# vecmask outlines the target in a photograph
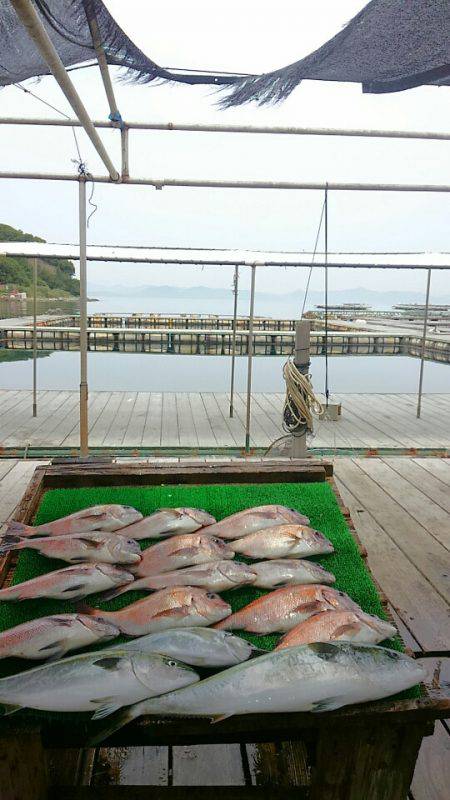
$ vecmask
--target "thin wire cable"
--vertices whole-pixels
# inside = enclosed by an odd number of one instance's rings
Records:
[[[66,119],[70,120],[70,116],[36,94],[19,83],[14,82],[12,85],[25,93],[30,95],[41,103],[55,111]],[[74,139],[78,157],[78,163],[83,161],[75,129],[72,125],[71,129]]]
[[[324,213],[325,205],[325,200],[322,206],[322,208],[317,232],[314,247],[311,263],[307,280],[300,318],[302,320],[306,304],[312,272],[316,254],[319,238],[321,230]]]

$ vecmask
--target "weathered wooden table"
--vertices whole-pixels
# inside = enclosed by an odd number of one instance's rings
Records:
[[[45,748],[60,749],[62,758],[66,748],[85,748],[89,731],[82,725],[72,729],[59,721],[48,719],[33,723],[27,718],[2,718],[0,726],[0,800],[88,800],[120,797],[129,800],[166,797],[181,800],[190,796],[197,798],[238,799],[292,797],[314,800],[406,800],[422,738],[433,733],[434,720],[450,716],[450,701],[437,687],[425,690],[421,699],[394,701],[390,700],[350,707],[318,715],[303,713],[236,716],[214,725],[203,719],[174,720],[142,718],[122,729],[107,741],[109,746],[194,745],[221,743],[269,743],[260,747],[261,762],[273,760],[273,743],[290,741],[284,757],[303,771],[302,786],[164,787],[157,786],[51,787],[47,782]],[[45,492],[49,489],[120,485],[190,484],[329,481],[352,533],[357,539],[348,510],[344,508],[333,481],[331,464],[307,460],[276,465],[215,463],[186,465],[110,464],[60,464],[38,468],[19,506],[16,519],[30,524]],[[0,584],[15,566],[9,554],[0,563]],[[358,543],[363,558],[366,553]],[[291,764],[285,763],[287,775]]]

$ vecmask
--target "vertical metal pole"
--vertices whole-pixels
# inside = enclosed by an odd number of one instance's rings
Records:
[[[248,453],[250,449],[250,434],[251,412],[251,398],[252,376],[252,363],[254,343],[254,337],[253,333],[254,325],[254,310],[255,288],[256,266],[254,263],[251,267],[251,284],[250,303],[248,344],[248,360],[247,383],[247,397],[246,420],[246,426],[245,449]]]
[[[311,324],[309,320],[301,320],[296,324],[295,341],[294,364],[302,374],[308,374],[310,365],[310,334]],[[292,456],[296,458],[305,458],[307,450],[306,441],[307,430],[305,425],[301,431],[293,436],[292,451]]]
[[[87,296],[86,243],[86,180],[83,176],[79,178],[79,246],[80,252],[79,256],[80,270],[80,456],[88,456],[88,407],[87,358]]]
[[[32,405],[32,413],[33,417],[37,417],[37,259],[35,256],[33,263],[33,388],[32,392],[33,396]]]
[[[235,373],[236,342],[237,317],[238,295],[239,268],[237,264],[235,268],[233,284],[234,290],[234,301],[233,324],[232,347],[231,370],[230,401],[230,407],[229,414],[230,418],[233,418],[234,412],[234,395]]]
[[[420,418],[421,413],[422,389],[423,385],[424,363],[426,344],[427,322],[428,324],[429,304],[430,293],[431,273],[431,268],[427,270],[427,276],[426,297],[424,317],[423,331],[421,355],[418,395],[417,412],[417,418]]]
[[[326,183],[324,205],[324,231],[325,245],[324,249],[325,277],[325,287],[324,291],[325,295],[325,388],[326,408],[329,404],[329,394],[328,371],[328,185]]]
[[[121,128],[121,176],[123,180],[129,178],[129,129],[125,126]]]

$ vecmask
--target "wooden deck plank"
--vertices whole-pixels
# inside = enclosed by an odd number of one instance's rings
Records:
[[[152,392],[149,398],[148,408],[142,437],[141,444],[144,446],[160,446],[161,442],[162,420],[163,396],[161,392]]]
[[[22,424],[14,427],[10,435],[2,442],[7,446],[13,445],[19,443],[32,443],[36,441],[45,440],[50,434],[53,429],[55,419],[57,419],[59,414],[65,414],[64,404],[69,398],[70,392],[60,392],[56,393],[46,392],[38,404],[37,416],[33,419],[31,406],[27,415],[22,414]]]
[[[99,748],[91,785],[97,787],[104,786],[129,785],[167,786],[169,766],[168,759],[169,747],[158,747],[108,748]]]
[[[450,487],[450,459],[437,459],[415,458],[414,463],[418,464],[421,468],[430,473],[445,485]]]
[[[238,744],[229,745],[207,745],[184,747],[173,747],[173,786],[236,786],[245,784],[240,748]]]
[[[130,417],[129,423],[124,434],[122,444],[125,446],[134,446],[141,443],[142,439],[147,415],[149,400],[149,393],[138,392],[136,396],[132,413]]]
[[[0,484],[0,527],[12,515],[27,486],[38,463],[49,463],[47,462],[42,462],[19,460],[3,479]]]
[[[436,592],[422,572],[401,549],[395,540],[395,521],[386,516],[380,523],[371,512],[372,503],[367,503],[367,494],[366,481],[362,484],[354,479],[355,469],[349,459],[340,459],[335,461],[335,472],[337,484],[343,500],[349,509],[359,537],[368,550],[368,563],[374,575],[379,582],[389,601],[406,627],[424,650],[442,649],[448,647],[448,639],[445,632],[448,627],[448,605],[441,595]]]
[[[60,409],[60,414],[53,422],[51,431],[47,436],[47,440],[37,439],[33,442],[37,445],[44,443],[50,446],[61,446],[67,436],[73,432],[79,425],[79,405],[78,392],[75,395],[71,394]],[[73,438],[75,448],[79,446],[79,434]]]
[[[425,496],[442,508],[448,514],[450,514],[450,493],[443,483],[438,479],[411,459],[399,456],[400,457],[391,457],[387,460],[383,459],[393,469],[414,486]],[[450,534],[447,537],[447,544],[450,540]],[[448,528],[449,523],[447,519],[446,524]]]
[[[213,446],[217,446],[217,441],[204,405],[202,395],[190,392],[188,393],[191,410],[199,446],[204,447],[213,444]]]
[[[184,393],[175,395],[176,404],[179,436],[179,442],[181,446],[197,448],[198,444],[198,439],[193,417],[192,410],[188,394]]]
[[[437,722],[434,736],[424,738],[418,757],[411,787],[411,793],[413,800],[447,800],[450,784],[450,737],[443,724]]]
[[[179,446],[180,442],[179,437],[178,421],[176,401],[176,395],[173,393],[164,393],[163,396],[162,423],[161,440],[161,444],[166,447]]]
[[[214,432],[215,438],[218,446],[229,447],[234,447],[239,442],[234,437],[231,429],[228,425],[228,421],[224,417],[215,397],[213,393],[202,393],[202,399],[211,427]]]
[[[391,497],[403,508],[445,548],[450,550],[450,515],[440,506],[435,503],[419,489],[396,471],[390,464],[388,460],[374,459],[361,460],[360,467]]]
[[[370,404],[364,401],[364,395],[357,395],[345,396],[342,402],[360,418],[368,418],[373,426],[381,432],[386,432],[403,446],[407,446],[411,441],[415,441],[418,445],[426,447],[440,445],[440,439],[436,436],[436,432],[425,420],[417,420],[399,403],[393,402],[388,395],[370,395]]]
[[[121,392],[113,391],[111,394],[107,404],[102,414],[95,424],[90,434],[90,444],[93,446],[100,446],[104,444],[109,444],[108,437],[109,431],[113,424],[121,402],[122,396]]]
[[[76,407],[75,413],[71,413],[69,418],[65,419],[59,430],[59,435],[62,436],[61,442],[64,446],[75,447],[79,447],[80,441],[80,429],[78,409]],[[89,432],[91,432],[102,413],[109,400],[111,392],[97,392],[89,394],[88,403],[88,424]]]
[[[339,459],[339,475],[345,482],[346,486],[351,486],[353,492],[364,505],[379,525],[385,529],[391,531],[391,536],[407,558],[417,567],[443,598],[447,601],[448,595],[449,576],[442,567],[447,563],[448,551],[438,542],[403,508],[396,501],[390,497],[382,487],[368,475],[364,468],[373,459]]]
[[[228,393],[224,393],[214,392],[214,397],[223,417],[224,418],[237,446],[244,447],[245,445],[245,424],[234,407],[234,414],[232,418],[229,417],[230,397]]]
[[[17,463],[18,463],[18,459],[2,459],[0,462],[0,483]]]

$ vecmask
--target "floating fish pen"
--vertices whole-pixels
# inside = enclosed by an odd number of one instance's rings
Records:
[[[138,328],[159,329],[163,328],[172,329],[224,330],[233,331],[233,316],[190,314],[181,315],[169,314],[130,313],[117,315],[113,314],[95,314],[87,316],[87,326],[93,328]],[[255,330],[268,331],[290,331],[294,329],[296,320],[290,319],[278,319],[267,317],[254,317],[253,325]],[[53,321],[46,322],[46,326],[79,327],[79,315],[55,317]],[[249,317],[242,316],[236,318],[236,330],[248,330]]]
[[[93,352],[106,352],[195,355],[230,356],[233,351],[233,334],[228,330],[187,330],[136,328],[106,328],[102,326],[87,329],[87,350]],[[311,331],[310,350],[312,356],[333,355],[338,356],[361,355],[407,355],[421,357],[422,341],[417,335],[352,331],[332,330],[326,334],[322,331]],[[36,346],[38,351],[78,351],[80,346],[79,328],[39,326],[36,331]],[[253,356],[290,356],[294,351],[295,331],[258,331],[253,332]],[[33,330],[27,326],[0,328],[0,348],[11,350],[33,350]],[[450,339],[429,336],[426,341],[425,358],[444,363],[450,363]],[[236,333],[235,350],[237,356],[248,356],[249,331],[240,329]]]
[[[24,711],[2,718],[0,726],[1,771],[11,799],[69,797],[77,800],[115,795],[102,784],[102,776],[108,771],[108,747],[168,746],[172,762],[177,756],[173,746],[239,743],[246,784],[235,788],[202,787],[176,788],[175,797],[185,798],[188,792],[204,798],[214,795],[241,798],[279,798],[293,795],[310,800],[337,800],[367,798],[374,800],[402,800],[407,796],[422,738],[432,734],[436,720],[450,715],[450,700],[435,682],[432,692],[424,685],[407,690],[398,696],[322,712],[259,713],[231,716],[212,725],[207,718],[141,717],[103,741],[100,757],[90,787],[49,788],[46,767],[48,754],[60,770],[65,758],[79,758],[79,753],[88,747],[94,724],[85,715]],[[386,601],[372,575],[349,513],[342,502],[332,476],[332,466],[324,461],[296,461],[286,463],[161,465],[93,463],[39,466],[17,510],[16,519],[26,524],[56,519],[63,507],[66,512],[97,502],[130,502],[146,513],[161,504],[207,504],[217,518],[255,503],[280,502],[302,510],[310,516],[312,523],[345,542],[345,572],[338,573],[338,540],[334,538],[335,550],[333,566],[339,588],[353,595],[364,608],[391,620]],[[173,789],[121,786],[120,796],[126,798],[144,797],[144,791],[162,796]],[[10,553],[0,561],[0,583],[13,581],[16,567]],[[260,786],[253,785],[246,757],[249,746],[255,754]],[[237,609],[249,601],[241,588],[230,593],[229,601]],[[21,607],[20,612],[29,618],[39,616],[38,599],[28,612]],[[388,643],[399,651],[406,648],[399,636]],[[282,775],[281,786],[272,786],[278,775]]]

